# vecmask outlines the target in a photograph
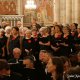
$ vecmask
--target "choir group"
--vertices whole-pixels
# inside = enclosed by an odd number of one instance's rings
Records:
[[[45,27],[41,26],[38,24],[37,24],[35,19],[33,19],[33,20],[30,27],[21,27],[21,23],[17,22],[19,23],[14,27],[11,27],[6,24],[2,24],[0,27],[0,80],[80,80],[80,43],[80,25],[79,25],[76,23],[61,25],[63,24],[54,23],[53,26],[49,26]]]

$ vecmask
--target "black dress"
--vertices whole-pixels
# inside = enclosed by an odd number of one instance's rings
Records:
[[[22,42],[23,54],[22,55],[23,57],[27,55],[32,54],[32,52],[34,44],[33,38],[32,37],[29,39],[24,38]],[[29,51],[30,52],[25,51],[25,49]]]
[[[77,41],[77,35],[78,35],[77,31],[71,31],[71,35],[73,39],[72,43],[73,42],[72,46],[73,44],[72,48],[73,50],[72,54],[75,54],[77,51],[76,47],[75,46],[75,45]]]
[[[60,48],[56,51],[52,49],[53,51],[53,55],[56,56],[61,56],[61,47],[60,43],[62,43],[62,34],[58,35],[57,37],[53,36],[51,38],[51,46],[55,47],[56,48]]]
[[[3,50],[1,49],[6,46],[7,41],[7,37],[3,36],[4,37],[0,38],[0,57],[2,57]]]
[[[9,52],[12,57],[13,49],[16,48],[20,48],[20,36],[18,36],[15,38],[12,36],[10,36],[9,43]]]
[[[39,42],[46,43],[50,42],[51,36],[50,35],[46,37],[41,37],[39,38]],[[46,50],[50,51],[51,49],[51,47],[49,46],[44,45],[40,45],[40,50]]]
[[[51,40],[50,43],[52,47],[58,48],[57,44],[56,43],[55,37],[53,36],[51,36]],[[57,50],[56,52],[55,50],[51,48],[52,51],[54,56],[58,55],[57,54]]]
[[[64,33],[63,35],[62,42],[63,43],[67,44],[67,46],[61,45],[62,52],[62,56],[67,56],[68,57],[71,53],[73,50],[72,48],[73,44],[73,39],[71,35],[70,34],[64,37]]]
[[[33,45],[34,44],[33,48],[32,52],[33,50],[33,55],[35,56],[36,60],[39,60],[39,53],[40,49],[39,42],[39,38],[37,37],[35,38],[33,38],[33,43],[34,41]]]
[[[3,50],[2,51],[3,46],[1,42],[0,43],[0,58],[2,56]]]
[[[35,52],[39,52],[39,38],[33,38],[34,45],[33,48],[34,46],[33,51]]]
[[[77,52],[80,51],[80,35],[78,34],[77,34],[74,40],[75,42],[75,44],[79,45],[77,46],[76,47]]]

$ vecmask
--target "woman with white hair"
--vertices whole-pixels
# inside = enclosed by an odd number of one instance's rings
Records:
[[[49,31],[47,27],[42,27],[41,29],[40,27],[40,31],[41,37],[39,39],[40,50],[51,50],[50,47],[50,38]]]
[[[13,29],[9,26],[8,25],[5,29],[5,35],[6,37],[10,37],[11,33],[11,29]]]
[[[28,29],[27,27],[20,27],[19,30],[19,35],[23,37],[24,37],[26,32]]]
[[[23,57],[29,55],[30,52],[32,52],[33,46],[33,38],[31,36],[31,30],[27,30],[26,33],[26,35],[22,41],[22,46],[24,55],[23,53]]]

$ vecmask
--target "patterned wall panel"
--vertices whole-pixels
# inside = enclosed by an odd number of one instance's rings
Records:
[[[17,0],[0,0],[0,14],[3,15],[14,15],[18,13],[16,11],[17,7]]]

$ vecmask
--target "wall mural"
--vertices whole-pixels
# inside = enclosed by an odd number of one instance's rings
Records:
[[[6,15],[4,14],[9,15],[13,15],[17,14],[16,10],[17,6],[16,7],[17,3],[17,0],[0,0],[0,14],[2,15]]]
[[[37,10],[35,10],[35,13],[38,15],[36,15],[38,22],[42,23],[45,22],[53,22],[53,0],[35,0],[35,1],[37,5]],[[24,18],[24,22],[27,23],[31,22],[31,15],[34,16],[32,15],[34,11],[32,11],[32,12],[25,9],[25,6],[26,0],[23,0],[23,8],[24,12],[23,10]]]
[[[53,5],[50,5],[53,3],[49,1],[50,2],[46,4],[46,7],[47,17],[49,21],[53,21]]]
[[[25,8],[26,2],[26,0],[23,0],[23,10],[24,18],[24,22],[27,26],[28,25],[31,23],[32,18],[36,18],[36,10],[29,10]]]
[[[37,12],[39,20],[44,20],[45,20],[46,23],[46,20],[51,22],[53,22],[53,0],[37,0],[39,1],[36,0],[38,8],[37,7]],[[40,19],[40,18],[41,18],[42,19]]]

